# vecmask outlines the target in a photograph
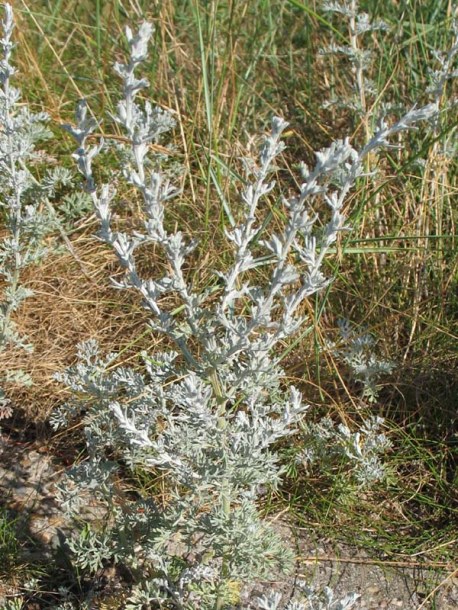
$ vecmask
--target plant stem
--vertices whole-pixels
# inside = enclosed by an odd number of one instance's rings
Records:
[[[0,347],[4,348],[7,342],[8,327],[14,306],[14,295],[18,288],[20,272],[20,249],[22,210],[20,191],[17,181],[17,176],[16,167],[12,152],[12,142],[11,133],[12,129],[11,114],[11,106],[10,102],[11,96],[8,76],[4,83],[3,92],[5,103],[6,118],[4,127],[7,135],[9,156],[10,171],[13,184],[15,203],[13,210],[13,214],[8,214],[10,228],[12,235],[12,243],[14,250],[14,269],[9,281],[10,289],[10,300],[5,302],[5,308],[3,318],[2,331],[0,339]],[[8,64],[11,51],[7,50],[5,53],[5,62]]]
[[[211,384],[216,398],[219,415],[218,420],[218,430],[223,431],[227,428],[227,422],[225,414],[227,401],[225,398],[216,369],[212,369],[210,373],[209,378]],[[222,507],[223,513],[226,518],[230,517],[231,507],[231,496],[227,479],[223,479],[222,484]],[[219,587],[218,595],[214,606],[215,610],[220,610],[223,608],[224,600],[221,594],[221,587]],[[222,558],[221,581],[224,581],[227,576],[227,559],[224,555]]]

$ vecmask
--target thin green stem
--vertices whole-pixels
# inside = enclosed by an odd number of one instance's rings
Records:
[[[216,369],[213,369],[209,375],[209,379],[213,389],[216,398],[219,415],[218,420],[218,429],[223,432],[227,426],[227,420],[225,414],[227,401],[224,396],[224,394]],[[231,496],[229,486],[227,479],[223,479],[222,484],[222,508],[224,516],[228,518],[231,511]],[[222,556],[221,579],[223,582],[227,577],[227,571],[228,561],[226,556]],[[218,593],[214,608],[217,610],[222,610],[224,603],[224,599],[220,590]]]

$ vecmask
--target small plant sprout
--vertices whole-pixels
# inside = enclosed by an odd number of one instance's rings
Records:
[[[340,340],[338,344],[330,344],[329,348],[333,350],[333,353],[349,367],[354,377],[362,386],[362,398],[371,403],[375,403],[378,399],[379,387],[377,383],[381,376],[391,373],[394,367],[394,363],[382,359],[377,356],[375,352],[376,341],[372,334],[366,332],[360,333],[356,331],[348,320],[343,319],[338,321]]]
[[[96,496],[106,509],[106,517],[98,527],[88,525],[70,542],[77,565],[95,570],[110,558],[129,566],[137,580],[127,607],[132,610],[150,603],[162,608],[211,610],[234,608],[239,598],[241,585],[257,579],[270,579],[275,571],[290,570],[293,558],[272,526],[261,517],[257,503],[262,488],[279,485],[284,470],[275,446],[295,433],[308,410],[297,387],[287,385],[276,348],[306,324],[303,303],[330,283],[325,264],[341,232],[349,230],[345,210],[347,197],[364,170],[364,159],[379,148],[390,145],[391,136],[435,115],[436,104],[412,109],[391,126],[384,121],[359,152],[347,140],[338,140],[317,153],[313,168],[302,167],[302,182],[296,196],[283,198],[284,227],[276,229],[264,222],[267,200],[277,187],[271,175],[285,148],[281,138],[288,122],[275,116],[254,161],[245,163],[245,175],[234,225],[224,233],[233,256],[226,268],[217,272],[219,287],[199,291],[188,279],[186,269],[200,250],[197,240],[170,225],[167,209],[180,194],[151,152],[151,146],[175,125],[171,113],[139,101],[138,93],[145,91],[149,83],[135,73],[146,57],[153,26],[144,22],[137,32],[125,28],[130,52],[127,62],[114,64],[124,92],[114,118],[131,144],[121,167],[127,182],[136,192],[143,208],[143,229],[133,232],[118,231],[114,228],[112,206],[118,196],[112,183],[98,185],[92,166],[105,143],[87,144],[98,123],[89,117],[86,102],[78,103],[75,126],[65,126],[77,143],[75,158],[100,223],[99,238],[114,250],[125,275],[113,281],[115,288],[137,291],[150,315],[153,330],[169,339],[170,351],[143,355],[144,373],[111,364],[114,356],[102,357],[94,340],[79,345],[78,363],[58,377],[74,391],[74,397],[54,415],[54,425],[65,425],[73,418],[83,415],[89,459],[70,471],[61,495],[70,514],[78,514],[86,492]],[[114,482],[121,465],[134,472],[165,475],[167,491],[161,504],[147,495],[121,501]],[[153,245],[166,257],[166,271],[162,277],[144,278],[137,265],[138,248]],[[345,431],[347,451],[356,453],[354,460],[365,459],[355,448],[360,441]],[[336,602],[329,600],[313,608],[351,608],[350,600]],[[269,270],[267,282],[258,284],[256,270],[260,265]],[[314,209],[323,204],[328,212],[321,224]],[[276,609],[275,600],[261,602],[262,608]],[[289,610],[306,607],[292,601]]]
[[[344,424],[335,425],[330,418],[326,417],[317,422],[303,423],[302,430],[303,448],[296,457],[297,462],[303,466],[307,472],[311,472],[315,469],[319,469],[323,475],[336,471],[345,473],[345,479],[349,489],[351,484],[355,484],[358,489],[369,486],[378,481],[384,480],[387,474],[381,458],[392,445],[383,431],[383,419],[379,417],[373,417],[365,419],[357,432],[352,432],[348,426]]]

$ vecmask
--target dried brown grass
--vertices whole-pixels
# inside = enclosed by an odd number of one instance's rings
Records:
[[[146,348],[151,342],[151,335],[144,333],[147,319],[147,315],[134,295],[128,292],[117,293],[110,284],[109,277],[117,271],[117,265],[113,254],[92,236],[93,223],[88,223],[87,227],[71,241],[79,261],[69,252],[51,255],[40,266],[27,268],[23,275],[23,284],[34,291],[34,296],[25,301],[15,317],[19,332],[27,335],[35,350],[31,354],[18,349],[0,353],[0,367],[27,370],[32,377],[33,385],[27,388],[11,386],[7,391],[15,405],[34,421],[46,419],[54,406],[63,400],[64,389],[52,378],[56,371],[61,371],[75,360],[76,344],[93,337],[98,340],[104,352],[124,350],[121,361],[127,361],[133,358],[137,349]],[[134,352],[129,346],[133,339],[140,337]]]

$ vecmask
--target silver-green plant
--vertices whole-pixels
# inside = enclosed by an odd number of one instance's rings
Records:
[[[376,352],[376,340],[373,335],[367,332],[358,333],[353,326],[348,320],[342,319],[338,321],[340,340],[336,343],[332,343],[327,347],[332,349],[335,356],[346,364],[350,369],[355,380],[359,382],[362,386],[361,398],[366,400],[371,403],[375,403],[378,398],[380,387],[378,383],[381,376],[391,373],[394,368],[394,363],[379,357]]]
[[[148,86],[146,79],[136,77],[136,69],[146,57],[153,26],[144,22],[136,33],[125,29],[130,51],[128,62],[114,66],[123,83],[123,94],[114,118],[130,140],[130,151],[124,155],[123,173],[128,183],[136,189],[144,210],[143,230],[128,233],[114,229],[112,206],[117,194],[111,183],[98,187],[92,166],[104,143],[87,144],[98,123],[89,117],[86,102],[78,103],[75,126],[65,126],[79,145],[74,155],[100,222],[99,238],[113,248],[125,275],[113,281],[115,288],[137,290],[151,316],[151,328],[168,338],[174,347],[166,352],[143,355],[146,374],[114,365],[115,353],[103,358],[94,340],[80,345],[78,363],[58,377],[72,389],[74,398],[53,416],[58,427],[83,414],[89,459],[71,470],[62,489],[63,501],[70,514],[80,517],[88,494],[96,497],[107,512],[99,527],[86,525],[81,535],[69,541],[78,565],[94,569],[113,559],[131,567],[137,579],[128,607],[133,610],[152,603],[162,608],[210,610],[235,607],[240,583],[271,578],[275,571],[288,569],[293,559],[272,527],[261,518],[257,503],[265,487],[279,485],[283,471],[275,446],[295,432],[307,409],[297,388],[286,386],[277,347],[305,325],[304,302],[330,283],[324,268],[340,233],[349,229],[343,209],[348,195],[363,171],[366,156],[387,145],[391,136],[435,115],[436,105],[411,110],[391,126],[384,121],[360,152],[343,139],[318,152],[313,169],[302,165],[302,182],[296,197],[282,197],[285,225],[277,230],[265,223],[265,200],[276,187],[271,175],[284,147],[281,137],[288,123],[276,116],[255,160],[245,160],[245,177],[238,209],[231,212],[235,221],[224,233],[234,256],[226,269],[215,271],[215,285],[200,291],[187,279],[186,266],[191,265],[199,244],[168,225],[166,207],[180,194],[152,155],[150,146],[173,126],[173,117],[163,110],[138,103],[137,94]],[[165,498],[160,505],[152,497],[121,498],[114,483],[121,464],[133,473],[163,473],[167,481]],[[162,278],[145,278],[138,272],[136,250],[151,244],[159,247],[166,259],[166,271]],[[320,223],[314,208],[323,203],[328,209],[328,219]],[[261,284],[256,270],[264,267],[268,280]],[[279,606],[267,600],[262,602],[269,610]],[[298,602],[290,610],[305,607]]]
[[[368,13],[361,11],[358,0],[326,0],[322,5],[322,9],[330,15],[335,15],[346,25],[348,44],[337,44],[333,42],[321,51],[322,56],[333,55],[347,60],[351,68],[351,74],[349,80],[350,91],[346,94],[341,91],[339,96],[334,96],[325,102],[324,107],[332,106],[350,110],[353,116],[362,120],[364,126],[366,138],[370,137],[370,116],[374,114],[372,106],[379,93],[377,86],[370,74],[374,61],[375,54],[367,42],[368,37],[375,32],[388,30],[388,25],[382,20],[373,20]]]
[[[361,596],[355,593],[351,593],[339,599],[330,587],[325,587],[320,591],[310,587],[303,581],[296,582],[296,590],[294,593],[294,598],[285,603],[281,594],[277,592],[273,592],[259,599],[259,610],[350,610]]]
[[[314,468],[319,469],[322,475],[338,467],[339,472],[344,472],[345,479],[348,488],[354,482],[359,490],[385,478],[387,474],[382,459],[384,454],[391,447],[391,443],[383,431],[384,420],[378,416],[364,419],[359,429],[355,433],[345,424],[340,424],[336,426],[330,418],[325,417],[317,422],[305,422],[302,427],[302,435],[303,447],[296,457],[296,461],[300,464],[310,473]]]
[[[43,179],[39,182],[32,171],[33,167],[43,163],[36,149],[36,144],[52,135],[46,124],[49,118],[45,112],[32,113],[27,105],[21,102],[21,92],[11,83],[16,71],[12,63],[14,22],[12,6],[7,3],[0,5],[3,9],[0,68],[0,213],[5,235],[0,242],[0,274],[3,279],[3,291],[0,304],[0,351],[15,347],[29,351],[33,349],[27,338],[18,332],[14,317],[24,300],[32,296],[33,292],[21,283],[21,275],[25,267],[39,262],[49,249],[44,238],[56,227],[53,210],[47,199],[53,195],[57,183],[68,183],[70,172],[61,168],[43,172]],[[24,370],[3,370],[0,379],[2,384],[10,382],[25,384],[31,384],[30,376]],[[11,414],[11,405],[4,391],[0,388],[0,419]]]
[[[456,106],[457,102],[456,96],[451,100],[445,96],[447,85],[452,81],[458,77],[458,69],[457,65],[458,53],[458,5],[454,5],[454,16],[452,20],[451,27],[452,39],[449,47],[446,51],[435,49],[431,52],[436,63],[435,69],[428,69],[430,83],[427,91],[439,106],[443,105],[447,109],[451,109]],[[437,131],[434,135],[439,135]]]

